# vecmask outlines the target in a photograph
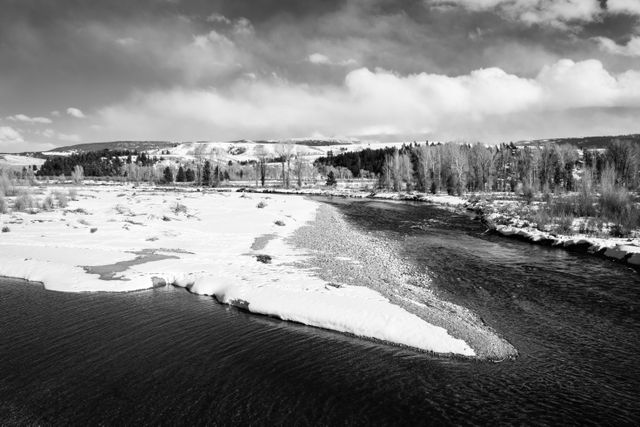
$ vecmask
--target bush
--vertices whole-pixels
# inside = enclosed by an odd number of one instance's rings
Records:
[[[550,222],[550,218],[548,213],[545,209],[541,209],[536,212],[537,213],[533,216],[532,221],[536,223],[536,228],[541,231],[546,231],[547,226]]]
[[[0,194],[0,214],[6,214],[8,211],[8,205],[2,194]]]
[[[16,189],[15,184],[12,179],[9,178],[7,174],[3,171],[0,175],[0,196],[16,196]]]
[[[534,197],[534,192],[532,187],[528,185],[527,185],[523,187],[522,194],[523,198],[525,199],[527,204],[531,204],[532,201]]]
[[[14,210],[19,211],[25,211],[33,209],[37,207],[35,202],[29,193],[24,193],[17,197],[14,203]]]
[[[185,205],[178,203],[176,203],[172,208],[172,210],[176,215],[180,213],[184,213],[186,216],[187,212],[187,208]]]
[[[283,221],[279,220],[277,220],[276,222],[275,220],[275,225],[281,226],[285,226],[285,223]]]
[[[556,233],[568,235],[573,234],[573,217],[568,215],[563,215],[558,218],[555,229]]]
[[[256,258],[258,262],[264,263],[266,264],[271,263],[272,259],[272,257],[268,255],[266,255],[260,254],[262,255],[257,255]]]
[[[53,197],[50,195],[48,195],[43,201],[41,206],[42,210],[48,211],[53,210],[54,206],[54,204]]]
[[[76,165],[73,170],[71,174],[72,179],[75,184],[79,184],[83,182],[84,176],[84,170],[82,166],[80,165]]]
[[[257,205],[257,208],[263,208],[267,206],[267,205],[264,201],[260,201]]]
[[[54,195],[57,201],[60,208],[64,208],[68,206],[68,199],[66,194],[58,191],[54,193]]]
[[[10,228],[8,226],[4,226],[3,225],[2,230],[3,233],[10,232]]]

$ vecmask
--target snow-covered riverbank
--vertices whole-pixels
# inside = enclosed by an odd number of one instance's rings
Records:
[[[462,339],[453,337],[445,328],[433,324],[395,304],[376,290],[353,283],[338,286],[323,279],[312,267],[302,268],[300,263],[308,259],[308,251],[290,242],[294,235],[304,224],[313,224],[319,204],[306,198],[275,195],[188,191],[178,192],[120,186],[82,187],[76,200],[67,207],[36,213],[17,212],[1,215],[1,225],[11,230],[0,235],[0,275],[40,282],[48,289],[69,292],[120,292],[146,289],[167,283],[188,288],[193,293],[215,296],[220,302],[240,307],[252,312],[429,351],[473,356],[477,353]]]
[[[496,212],[495,203],[476,199],[463,204],[467,209],[475,211],[487,225],[489,229],[503,236],[517,238],[536,244],[541,244],[569,250],[575,250],[605,257],[631,266],[640,269],[640,238],[636,237],[625,238],[609,237],[598,237],[577,232],[570,234],[563,234],[558,232],[542,231],[528,221],[522,219],[516,214],[510,214],[502,212]]]

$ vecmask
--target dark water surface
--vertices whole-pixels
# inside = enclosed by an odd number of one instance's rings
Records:
[[[640,415],[640,274],[609,261],[484,234],[484,227],[465,216],[421,204],[337,200],[332,202],[363,229],[402,242],[406,259],[425,269],[441,295],[474,310],[520,350],[519,359],[497,363],[445,359],[246,313],[217,303],[213,300],[170,287],[128,294],[68,294],[45,291],[40,285],[4,280],[0,282],[0,424],[150,424],[357,425],[500,424],[639,424]]]

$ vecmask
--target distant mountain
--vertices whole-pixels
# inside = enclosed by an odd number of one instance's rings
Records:
[[[100,151],[105,149],[114,150],[132,150],[144,151],[173,148],[178,145],[178,143],[163,141],[114,141],[110,142],[101,142],[77,144],[76,145],[60,147],[50,150],[46,153],[67,152],[85,152]]]
[[[617,139],[624,140],[629,140],[640,144],[640,134],[633,134],[629,135],[607,136],[598,136],[574,138],[558,138],[527,141],[522,141],[514,143],[517,146],[532,146],[543,145],[548,142],[558,144],[571,144],[579,148],[594,149],[606,149],[611,143],[611,142]]]

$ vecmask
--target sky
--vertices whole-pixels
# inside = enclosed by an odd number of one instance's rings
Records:
[[[135,0],[89,1],[79,0],[0,0],[0,153],[39,150],[78,143],[118,140],[221,141],[244,139],[339,138],[386,141],[446,140],[493,143],[536,138],[640,133],[640,0]]]

